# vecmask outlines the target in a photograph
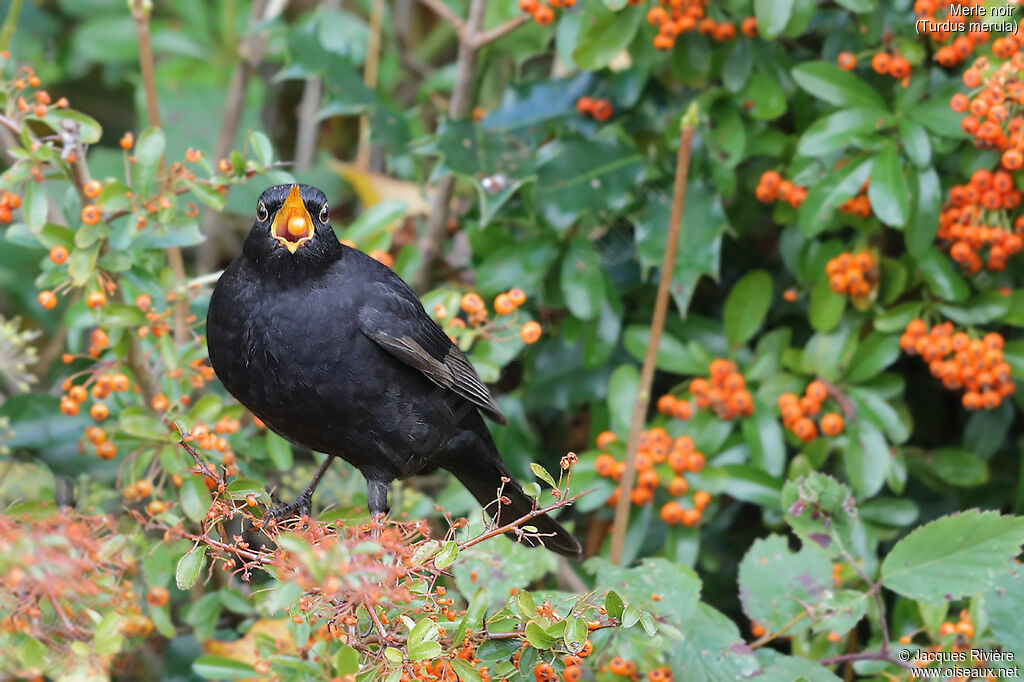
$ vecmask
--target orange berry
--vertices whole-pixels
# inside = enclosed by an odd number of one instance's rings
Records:
[[[603,122],[609,119],[613,113],[613,108],[610,102],[606,99],[600,99],[595,101],[592,111],[592,114],[595,120]]]
[[[690,419],[693,414],[693,408],[690,402],[686,400],[677,400],[671,415],[676,419],[685,421]]]
[[[540,25],[549,25],[554,19],[554,13],[552,8],[547,6],[539,6],[533,13],[533,17],[535,22]]]
[[[95,225],[100,221],[102,214],[99,208],[95,205],[90,204],[82,208],[81,217],[82,222],[88,225]]]
[[[759,31],[756,17],[745,17],[741,23],[741,31],[747,38],[753,38],[757,36]]]
[[[52,291],[44,290],[39,293],[37,297],[38,303],[45,309],[49,310],[55,308],[57,304],[57,297]]]
[[[74,416],[78,414],[80,408],[78,403],[66,396],[61,398],[59,406],[60,412],[66,416]]]
[[[68,249],[60,244],[52,248],[49,252],[49,257],[52,262],[57,265],[62,265],[67,262],[69,255]]]
[[[664,394],[657,401],[656,406],[659,413],[667,416],[672,415],[677,401],[675,397],[670,394]]]
[[[803,417],[796,421],[793,428],[793,432],[801,441],[806,442],[813,440],[817,437],[817,429],[813,422],[809,418]]]
[[[540,324],[535,321],[529,321],[524,324],[520,330],[520,336],[523,342],[529,345],[534,343],[540,338],[542,331]]]
[[[169,597],[169,593],[167,589],[161,586],[153,586],[147,593],[147,602],[154,607],[161,607],[168,603]]]
[[[822,381],[815,380],[808,385],[805,391],[805,395],[811,398],[816,402],[821,403],[828,397],[828,391],[826,386]]]
[[[872,57],[871,64],[873,70],[880,74],[888,74],[892,60],[889,54],[883,52],[879,52]]]
[[[700,522],[702,514],[700,510],[696,509],[684,509],[682,517],[682,522],[684,526],[691,527],[695,526]]]
[[[134,143],[134,135],[130,132],[126,132],[120,140],[119,143],[122,149],[129,150],[133,147]]]
[[[840,53],[837,59],[837,64],[839,68],[845,71],[851,71],[856,67],[857,63],[856,57],[852,52],[845,51]]]
[[[478,294],[470,292],[464,295],[461,300],[461,308],[468,314],[475,314],[484,310],[484,303],[482,298]]]
[[[688,481],[682,476],[674,476],[671,480],[668,487],[669,494],[676,498],[686,494],[689,488]]]
[[[103,187],[99,181],[95,180],[89,180],[83,187],[83,194],[88,198],[96,198],[101,194]]]
[[[90,416],[96,421],[100,422],[105,420],[109,415],[109,408],[103,403],[94,403],[90,409]]]
[[[498,295],[495,299],[494,306],[495,311],[500,315],[508,315],[515,311],[516,307],[507,293],[503,293]]]
[[[696,491],[693,496],[694,504],[697,509],[702,511],[711,503],[711,495],[706,491],[700,490],[702,491]]]
[[[831,437],[837,436],[842,433],[844,426],[843,417],[837,413],[828,413],[821,418],[821,429],[824,434]]]
[[[512,304],[518,307],[524,304],[527,298],[525,293],[522,289],[514,288],[507,292]]]
[[[168,409],[170,404],[168,399],[163,393],[155,395],[152,399],[151,404],[152,409],[162,412]]]
[[[593,110],[595,100],[593,98],[588,96],[581,96],[576,102],[576,109],[579,115],[583,116],[590,114]]]
[[[68,392],[68,397],[77,403],[81,404],[87,399],[88,395],[84,386],[78,385],[71,387]]]
[[[698,451],[693,451],[687,455],[686,462],[686,469],[693,472],[699,472],[704,468],[706,461],[705,455]]]
[[[604,448],[611,443],[618,441],[616,434],[608,429],[598,434],[595,441],[598,448]]]
[[[96,309],[103,307],[107,301],[105,294],[99,291],[96,291],[89,294],[86,300],[87,306],[91,308]]]
[[[106,441],[96,446],[97,455],[102,459],[107,460],[113,459],[117,453],[117,448],[112,442]]]

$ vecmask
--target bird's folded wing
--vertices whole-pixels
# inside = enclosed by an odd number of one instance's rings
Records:
[[[473,365],[437,324],[420,308],[415,311],[403,311],[399,314],[388,313],[377,308],[363,308],[359,315],[360,331],[393,356],[421,372],[435,383],[460,395],[476,405],[490,418],[500,424],[506,424],[507,420],[478,376]]]

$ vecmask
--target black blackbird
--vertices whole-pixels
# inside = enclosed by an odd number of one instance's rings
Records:
[[[327,199],[319,189],[305,185],[278,185],[265,190],[258,201],[256,220],[241,253],[222,274],[212,295],[207,321],[207,341],[211,364],[228,391],[275,432],[289,441],[329,455],[301,497],[276,513],[308,512],[312,494],[333,457],[340,457],[359,469],[367,481],[369,511],[375,516],[387,513],[387,492],[391,481],[442,468],[452,472],[500,524],[528,514],[533,503],[513,479],[501,489],[510,504],[496,504],[503,477],[513,478],[501,460],[480,412],[502,425],[507,422],[467,358],[425,311],[418,297],[392,270],[357,250],[340,244],[329,224]],[[579,556],[579,542],[548,516],[540,516],[529,521],[539,533],[521,538],[524,544],[544,546],[563,555]]]

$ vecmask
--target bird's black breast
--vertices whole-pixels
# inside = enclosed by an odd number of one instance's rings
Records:
[[[430,457],[461,430],[457,425],[464,401],[450,392],[441,390],[421,373],[390,356],[359,330],[359,311],[372,303],[373,285],[379,286],[381,274],[362,261],[357,256],[321,275],[286,283],[268,278],[242,256],[222,274],[212,297],[206,326],[211,365],[229,392],[277,433],[298,444],[341,457],[364,469],[379,469],[382,475],[400,478],[417,472]]]

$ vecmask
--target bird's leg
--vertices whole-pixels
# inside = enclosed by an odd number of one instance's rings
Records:
[[[389,483],[384,481],[372,479],[367,479],[367,484],[368,506],[371,517],[371,527],[372,525],[371,537],[376,538],[379,534],[379,528],[382,521],[386,518],[389,513],[388,500]]]
[[[298,498],[290,503],[276,506],[267,512],[267,518],[284,519],[294,514],[305,516],[310,514],[312,496],[333,460],[333,456],[328,455],[318,469],[313,478]]]

